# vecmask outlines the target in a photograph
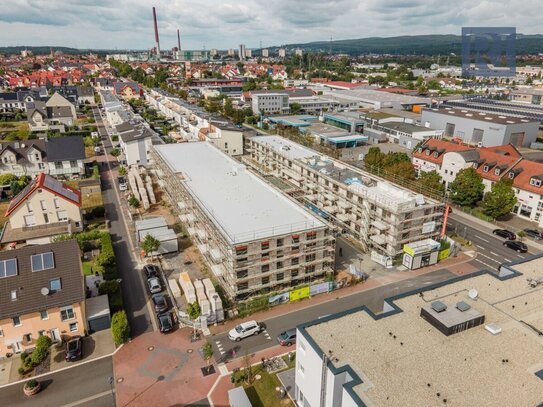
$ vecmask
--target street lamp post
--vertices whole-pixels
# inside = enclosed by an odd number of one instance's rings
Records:
[[[113,400],[113,406],[116,407],[116,403],[114,391],[114,379],[111,375],[108,379],[108,381],[110,385],[112,398]]]

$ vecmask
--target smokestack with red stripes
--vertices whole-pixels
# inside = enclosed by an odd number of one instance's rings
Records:
[[[177,29],[177,33],[178,45],[178,50],[181,51],[181,49],[180,34],[179,29]]]
[[[160,55],[160,49],[159,38],[157,22],[156,11],[154,6],[152,9],[153,10],[154,30],[155,35],[156,51],[157,55]]]

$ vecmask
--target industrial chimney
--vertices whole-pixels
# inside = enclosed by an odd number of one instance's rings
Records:
[[[181,51],[181,49],[180,34],[179,29],[177,29],[177,34],[178,46],[178,50]]]
[[[156,11],[154,6],[152,9],[153,10],[154,30],[155,36],[156,52],[159,57],[160,55],[160,49],[159,38],[157,22]]]

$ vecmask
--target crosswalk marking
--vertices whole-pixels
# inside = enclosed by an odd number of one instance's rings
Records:
[[[264,336],[267,338],[265,339],[271,340],[271,337],[267,331],[268,330],[263,330]]]
[[[221,342],[219,341],[215,341],[216,345],[218,349],[221,354],[222,355],[226,353]]]

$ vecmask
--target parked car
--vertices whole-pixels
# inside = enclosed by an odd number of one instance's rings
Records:
[[[123,176],[119,176],[118,179],[119,189],[122,191],[126,191],[128,189],[125,177]]]
[[[159,279],[156,277],[152,277],[147,280],[148,287],[151,294],[159,293],[163,290],[162,289]]]
[[[234,328],[230,330],[228,335],[229,339],[235,341],[239,341],[244,338],[250,336],[259,334],[261,330],[261,327],[259,323],[253,320],[251,321],[245,322],[238,325]]]
[[[170,313],[164,313],[160,314],[157,314],[157,316],[159,324],[160,331],[161,333],[165,333],[173,330],[174,327],[172,318],[171,317]]]
[[[147,264],[143,266],[143,271],[147,279],[149,279],[153,277],[157,277],[158,275],[159,269],[156,265],[152,264]]]
[[[524,233],[525,232],[527,236],[534,238],[535,240],[539,240],[543,239],[543,233],[538,231],[539,230],[531,229],[524,229]]]
[[[495,229],[494,231],[493,229],[493,234],[504,238],[510,240],[516,240],[516,234],[513,232],[506,229]]]
[[[281,346],[290,346],[296,342],[296,329],[290,329],[288,330],[283,332],[277,337],[278,341]]]
[[[518,241],[508,240],[503,243],[503,245],[516,251],[519,253],[526,253],[528,249],[526,244],[523,243]]]
[[[77,337],[68,341],[65,359],[67,361],[72,361],[77,360],[82,358],[83,339],[82,337]]]
[[[158,293],[152,295],[152,299],[154,307],[156,312],[160,313],[168,310],[168,304],[166,299],[164,295],[160,293]]]

